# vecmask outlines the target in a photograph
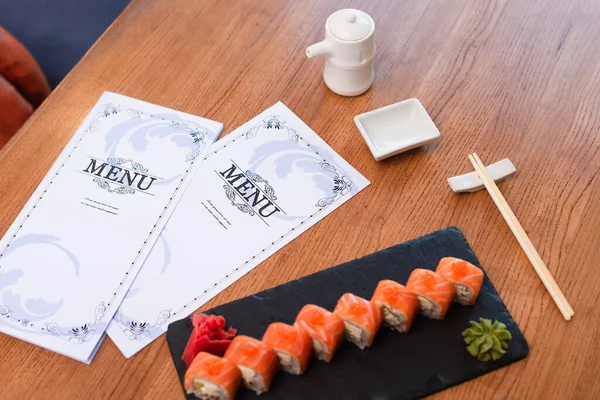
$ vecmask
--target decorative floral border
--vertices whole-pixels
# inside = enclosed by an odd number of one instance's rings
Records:
[[[172,313],[171,309],[170,309],[160,311],[154,323],[135,321],[123,316],[122,312],[119,309],[113,318],[113,320],[120,325],[122,331],[129,340],[141,340],[149,336],[155,329],[164,325],[169,319]]]
[[[194,161],[201,152],[203,148],[204,144],[206,144],[210,136],[209,132],[204,128],[197,126],[190,128],[189,124],[185,123],[175,122],[170,125],[171,129],[182,130],[190,129],[190,135],[194,143],[195,147],[191,152],[186,155],[186,161]]]
[[[147,173],[148,169],[144,167],[141,163],[131,160],[133,159],[117,158],[108,158],[106,162],[112,165],[119,166],[129,164],[134,171],[138,172]]]
[[[297,142],[300,137],[296,131],[292,128],[288,126],[283,118],[278,115],[273,115],[261,121],[257,124],[242,134],[241,136],[245,136],[247,140],[256,136],[260,128],[269,129],[282,129],[286,130],[290,139]]]
[[[95,308],[95,318],[92,322],[86,323],[80,326],[71,328],[62,328],[56,323],[46,323],[46,331],[55,336],[60,336],[67,337],[69,341],[78,344],[85,343],[91,339],[90,335],[93,334],[105,315],[107,308],[104,302],[102,302]]]
[[[325,161],[320,163],[321,168],[325,171],[333,172],[336,175],[333,179],[334,186],[333,187],[333,196],[323,198],[318,201],[316,205],[318,207],[325,207],[330,204],[334,202],[337,197],[342,196],[350,191],[352,187],[352,182],[345,176],[338,171],[337,168],[328,162]]]
[[[94,182],[101,188],[106,190],[110,193],[123,194],[134,194],[135,190],[129,187],[121,186],[117,186],[116,188],[112,188],[109,183],[99,178],[93,178],[93,182]]]
[[[226,184],[227,185],[223,185],[223,187],[225,191],[225,196],[230,200],[231,204],[239,210],[244,213],[248,213],[250,216],[254,216],[255,214],[254,210],[251,208],[245,203],[237,203],[235,200],[237,195],[233,189],[230,185]]]
[[[271,200],[277,200],[277,198],[275,194],[275,192],[272,186],[270,186],[269,182],[260,176],[260,175],[249,170],[248,169],[245,173],[248,178],[254,182],[263,184],[263,190],[267,198]]]

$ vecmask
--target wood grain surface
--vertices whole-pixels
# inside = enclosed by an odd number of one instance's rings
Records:
[[[223,122],[226,134],[277,101],[281,100],[373,183],[369,187],[204,306],[209,308],[450,225],[455,225],[463,231],[532,347],[526,360],[441,393],[434,398],[503,399],[599,399],[598,358],[600,343],[600,128],[600,2],[579,0],[490,1],[280,0],[134,0],[0,154],[0,234],[4,233],[102,92],[108,90]],[[90,367],[5,335],[0,335],[0,399],[33,399],[108,398],[180,399],[181,393],[164,336],[127,361],[107,338]],[[303,49],[324,37],[324,22],[332,11],[351,6],[368,12],[376,22],[376,79],[372,90],[357,98],[344,98],[331,93],[322,82],[323,59],[307,60]],[[499,186],[577,313],[571,322],[564,321],[486,191],[458,196],[450,191],[445,178],[472,170],[466,155],[475,150],[487,164],[508,156],[519,172]],[[354,115],[411,97],[421,100],[443,135],[438,143],[379,162],[375,162],[352,121]]]

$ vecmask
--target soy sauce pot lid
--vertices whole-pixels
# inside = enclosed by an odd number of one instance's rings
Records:
[[[332,34],[337,38],[344,41],[359,41],[370,35],[374,28],[374,23],[371,17],[367,14],[359,10],[353,9],[342,9],[331,14],[328,20],[328,24]]]

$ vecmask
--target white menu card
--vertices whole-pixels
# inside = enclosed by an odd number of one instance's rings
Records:
[[[219,135],[222,124],[112,93],[104,93],[66,147],[0,242],[0,331],[84,362],[90,362],[105,330],[197,168],[205,152]]]
[[[199,170],[162,233],[106,332],[128,358],[167,330],[168,323],[185,317],[345,202],[369,184],[367,180],[328,146],[323,140],[282,103],[277,103],[215,144],[204,158]]]

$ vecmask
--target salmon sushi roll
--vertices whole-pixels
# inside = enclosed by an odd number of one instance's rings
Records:
[[[345,326],[346,338],[355,344],[361,349],[371,346],[375,336],[381,325],[381,311],[379,307],[369,301],[350,293],[345,293],[339,300],[334,310],[334,314],[340,317],[344,322]]]
[[[456,293],[455,300],[459,303],[465,305],[473,305],[477,298],[483,282],[484,274],[482,270],[474,265],[462,259],[451,257],[446,257],[441,259],[437,267],[436,272],[449,280],[454,285]]]
[[[306,331],[302,330],[297,327],[278,322],[270,324],[261,341],[274,349],[278,357],[281,369],[292,374],[299,375],[304,372],[309,362],[312,352],[312,341],[310,336]]]
[[[278,359],[276,353],[272,348],[258,340],[244,335],[240,335],[234,338],[224,356],[227,359],[237,364],[241,372],[244,385],[258,394],[268,391],[275,375],[278,369]]]
[[[383,319],[388,326],[400,332],[408,332],[410,328],[415,316],[419,310],[419,300],[416,294],[402,285],[392,280],[383,280],[379,282],[371,301],[381,309]]]
[[[193,394],[198,398],[204,400],[233,400],[240,386],[242,378],[241,373],[237,365],[232,361],[204,352],[200,352],[193,360],[185,374],[184,381],[184,388],[188,394]]]
[[[325,361],[329,363],[344,337],[345,329],[344,323],[338,316],[323,308],[315,305],[309,304],[303,307],[297,317],[294,326],[298,327],[299,329],[308,333],[312,340],[312,347],[317,358]]]
[[[440,320],[444,319],[447,312],[454,298],[455,294],[454,286],[449,280],[433,271],[425,269],[415,269],[411,274],[407,283],[406,287],[416,293],[420,302],[421,310],[423,314],[432,319],[436,319]]]

